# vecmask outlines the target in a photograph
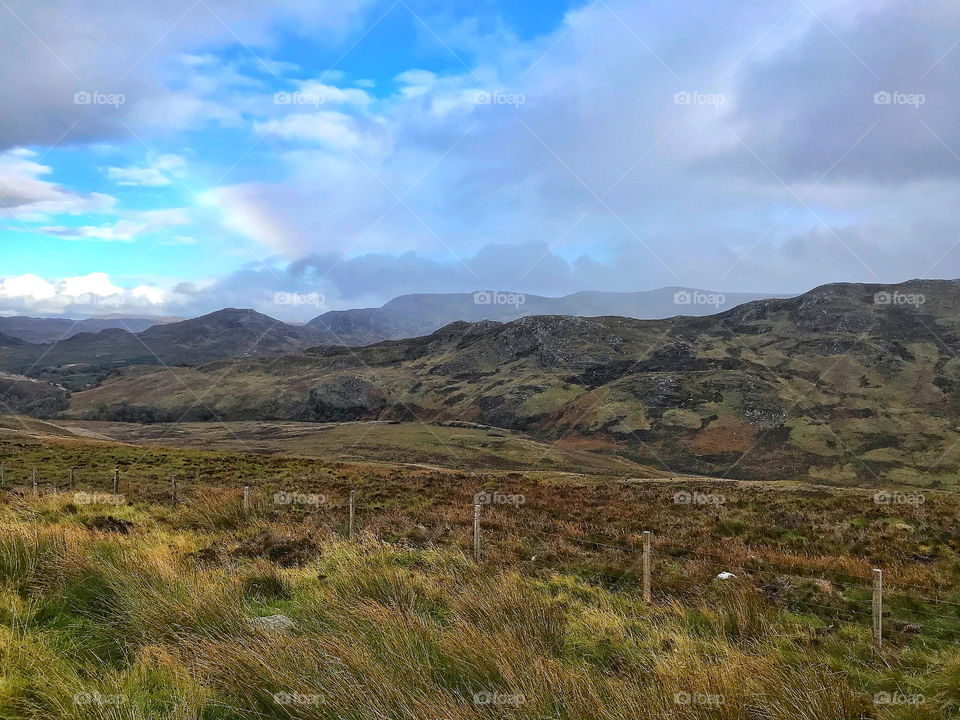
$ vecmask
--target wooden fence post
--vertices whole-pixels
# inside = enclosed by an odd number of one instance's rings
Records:
[[[351,490],[349,500],[349,519],[348,538],[351,542],[354,538],[355,524],[355,490]]]
[[[115,465],[113,481],[113,492],[115,495],[119,493],[119,467],[118,463]]]
[[[872,603],[873,633],[874,647],[879,651],[882,646],[882,569],[873,569],[873,594]]]
[[[5,465],[0,463],[0,490],[5,490]]]
[[[652,536],[650,531],[644,531],[642,536],[643,538],[643,567],[642,572],[643,576],[642,580],[643,586],[643,598],[645,603],[650,604],[652,596],[651,589],[651,540]]]
[[[75,467],[71,467],[69,471],[69,489],[72,490],[74,489],[75,479]]]
[[[177,500],[177,483],[175,475],[174,477],[171,477],[171,494],[172,504],[176,506]]]
[[[249,512],[249,486],[245,485],[243,489],[243,510],[245,514]]]
[[[478,503],[474,505],[474,558],[476,562],[480,562],[481,556],[480,525],[480,521],[481,505]]]
[[[32,490],[34,495],[36,495],[38,491],[37,486],[37,471],[36,466],[33,466],[32,471]]]

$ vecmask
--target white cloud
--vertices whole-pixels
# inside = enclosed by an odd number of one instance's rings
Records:
[[[41,233],[65,239],[131,242],[145,234],[157,232],[167,228],[189,224],[190,218],[187,210],[183,208],[173,208],[144,211],[127,212],[113,224],[105,224],[97,226],[47,226],[39,228]]]
[[[21,298],[25,300],[47,300],[56,296],[56,287],[52,284],[33,274],[26,274],[21,276],[8,278],[0,281],[0,298]]]
[[[40,228],[41,233],[65,239],[78,240],[121,241],[125,242],[133,240],[133,233],[121,230],[116,226],[102,225],[100,226],[80,226],[76,227],[58,226],[47,226]]]
[[[153,314],[170,309],[184,299],[170,289],[143,284],[128,288],[114,284],[106,273],[95,272],[86,275],[47,280],[32,274],[3,278],[0,282],[0,297],[5,313],[18,312],[48,314],[103,314],[109,312],[141,312]]]
[[[118,184],[128,186],[142,186],[153,187],[169,185],[171,181],[170,176],[174,176],[186,166],[183,158],[174,154],[165,154],[157,157],[146,165],[126,168],[112,167],[107,168],[107,176]]]
[[[76,214],[90,212],[101,212],[111,209],[115,203],[114,198],[98,193],[76,194],[44,178],[53,171],[50,167],[39,163],[37,152],[19,147],[0,154],[0,215],[13,215],[22,220],[31,220],[58,213]]]
[[[363,134],[355,118],[339,112],[324,111],[315,113],[297,113],[288,115],[282,118],[256,123],[254,127],[255,132],[274,135],[283,139],[318,143],[338,150],[351,150],[361,147],[364,143]]]
[[[343,105],[361,107],[369,106],[373,101],[373,97],[364,90],[357,88],[342,88],[315,80],[309,80],[297,83],[297,92],[304,97],[317,99],[315,104],[338,105]]]

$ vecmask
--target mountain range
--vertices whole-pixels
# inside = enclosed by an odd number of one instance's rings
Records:
[[[399,296],[381,308],[328,312],[303,325],[288,324],[250,309],[224,309],[198,318],[161,324],[143,318],[137,322],[150,326],[140,331],[111,326],[98,332],[73,332],[62,319],[0,318],[0,367],[11,372],[34,375],[75,390],[93,387],[106,372],[127,365],[192,365],[228,358],[283,355],[318,345],[360,346],[385,340],[407,338],[428,334],[454,321],[507,320],[536,314],[595,315],[624,315],[632,317],[669,317],[681,313],[701,315],[757,296],[749,293],[723,294],[686,288],[666,288],[654,291],[634,293],[585,292],[558,298],[500,292],[465,294],[423,294]],[[46,337],[64,332],[65,338],[36,343],[29,338]],[[128,318],[102,322],[132,323]]]
[[[711,316],[642,320],[620,317],[529,316],[509,321],[457,321],[423,337],[379,342],[365,347],[320,346],[272,357],[241,357],[182,368],[128,367],[111,372],[97,387],[72,395],[68,415],[90,419],[142,421],[282,419],[316,422],[350,420],[464,421],[522,430],[540,438],[624,455],[642,463],[670,470],[749,479],[811,479],[822,483],[883,485],[892,483],[934,487],[955,485],[960,461],[960,281],[912,281],[898,285],[829,284],[794,298],[756,300]]]

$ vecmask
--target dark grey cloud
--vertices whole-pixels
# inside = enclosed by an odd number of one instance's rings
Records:
[[[960,14],[956,3],[937,2],[882,4],[873,10],[865,4],[854,21],[843,23],[831,18],[811,26],[795,44],[751,65],[738,84],[734,113],[726,121],[749,149],[736,142],[726,154],[698,163],[700,167],[720,167],[729,173],[778,182],[774,174],[787,183],[815,181],[829,171],[829,179],[874,183],[901,182],[925,179],[956,179],[960,174],[960,99],[956,80],[960,73],[960,51],[950,49],[960,35]],[[890,98],[890,104],[878,104],[878,92]],[[807,12],[800,4],[794,12]]]
[[[585,289],[632,291],[638,289],[638,279],[645,277],[643,263],[635,258],[621,257],[606,264],[586,257],[570,262],[552,253],[543,241],[515,244],[489,244],[474,255],[461,259],[436,259],[409,252],[397,255],[384,253],[347,257],[333,253],[313,254],[284,265],[275,260],[251,264],[203,289],[184,282],[175,288],[182,313],[197,314],[228,306],[254,307],[262,312],[287,319],[307,320],[319,314],[316,306],[306,299],[299,305],[292,303],[286,294],[297,294],[303,297],[316,293],[323,297],[322,311],[363,306],[378,306],[396,296],[412,293],[441,293],[499,289],[551,296],[559,296]]]

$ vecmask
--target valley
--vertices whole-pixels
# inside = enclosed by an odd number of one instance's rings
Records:
[[[267,357],[245,352],[229,358],[182,365],[132,365],[107,372],[93,388],[73,392],[60,415],[77,420],[151,423],[287,421],[315,423],[394,421],[427,423],[468,422],[525,433],[539,442],[598,443],[630,461],[668,473],[759,479],[769,477],[845,486],[954,488],[960,465],[960,316],[960,285],[953,281],[915,281],[885,290],[879,286],[840,284],[816,289],[797,298],[756,301],[716,315],[644,321],[618,317],[533,316],[506,322],[456,322],[424,337],[382,342],[360,348],[326,345],[285,352],[267,347]],[[875,303],[876,293],[923,294],[921,306]],[[237,337],[224,349],[209,332],[206,353],[228,353],[238,346]],[[32,373],[41,379],[50,371],[46,364]],[[19,349],[13,347],[0,361],[9,362]],[[184,332],[164,325],[166,333]]]

